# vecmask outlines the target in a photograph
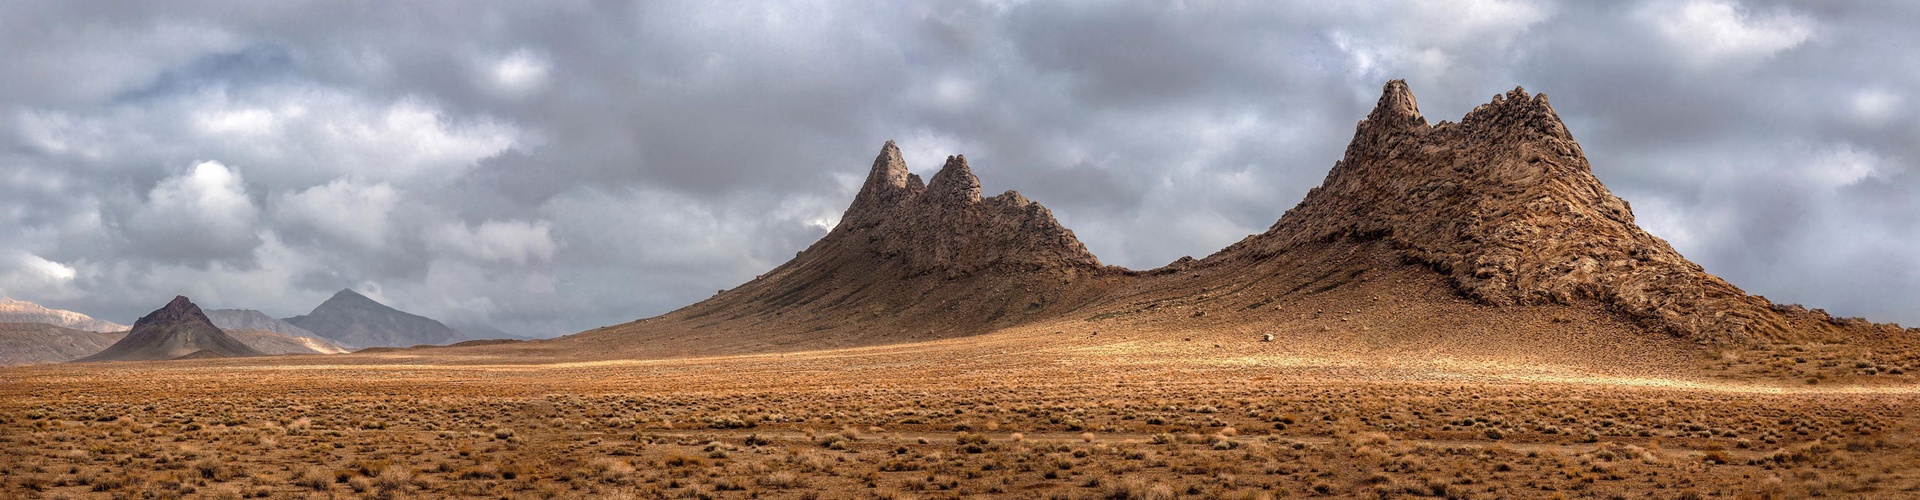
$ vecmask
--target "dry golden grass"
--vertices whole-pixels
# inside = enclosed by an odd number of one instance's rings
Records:
[[[1021,331],[929,343],[833,351],[671,360],[505,365],[417,351],[361,356],[159,363],[24,367],[0,370],[0,496],[25,498],[634,497],[723,498],[1177,498],[1413,497],[1518,498],[1911,497],[1920,492],[1920,444],[1914,441],[1913,386],[1740,382],[1712,376],[1630,377],[1565,367],[1394,358],[1367,359],[1260,354],[1230,356],[1183,339],[1065,342],[1047,332]]]

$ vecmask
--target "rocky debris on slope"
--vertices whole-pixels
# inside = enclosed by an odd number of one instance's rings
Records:
[[[16,300],[0,296],[0,323],[39,323],[79,330],[98,332],[124,332],[130,328],[125,325],[96,319],[78,312],[47,308],[31,302]]]
[[[991,271],[1031,271],[1045,269],[1099,270],[1104,267],[1069,230],[1058,224],[1051,211],[1013,191],[983,199],[980,183],[963,156],[950,156],[943,167],[924,186],[917,175],[909,173],[896,145],[888,141],[875,161],[866,182],[836,228],[809,252],[839,250],[841,242],[849,243],[880,259],[898,261],[909,274],[940,274],[951,278]]]
[[[1385,240],[1408,261],[1423,264],[1446,276],[1462,294],[1493,305],[1598,302],[1647,324],[1699,341],[1741,343],[1799,338],[1823,326],[1782,314],[1765,299],[1749,295],[1681,256],[1666,242],[1637,227],[1629,205],[1604,187],[1544,94],[1531,95],[1518,88],[1470,111],[1459,123],[1428,124],[1405,82],[1389,81],[1375,109],[1359,125],[1349,147],[1324,180],[1265,233],[1251,237],[1215,255],[1217,259],[1272,257],[1314,242]]]
[[[435,320],[397,310],[351,290],[342,290],[318,306],[310,314],[285,319],[286,322],[310,331],[324,338],[350,347],[440,345],[468,340],[463,334]]]
[[[258,356],[262,353],[228,335],[215,326],[200,309],[184,296],[176,296],[169,304],[139,319],[124,338],[99,353],[83,358],[78,361],[130,361],[175,359],[190,355],[198,357],[223,357]]]

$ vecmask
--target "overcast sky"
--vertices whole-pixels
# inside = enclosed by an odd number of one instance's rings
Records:
[[[125,323],[183,293],[207,307],[259,309],[279,317],[302,314],[346,286],[402,309],[455,323],[487,322],[511,332],[551,336],[662,313],[739,284],[783,262],[834,226],[884,140],[897,139],[914,171],[929,176],[946,154],[966,153],[989,194],[1013,188],[1046,205],[1105,262],[1143,269],[1211,252],[1270,225],[1324,177],[1388,78],[1408,79],[1429,121],[1451,120],[1517,84],[1549,95],[1603,181],[1631,203],[1642,226],[1748,292],[1882,321],[1920,324],[1920,19],[1913,2],[1480,2],[1096,2],[640,3],[239,2],[235,4],[0,2],[0,293]]]

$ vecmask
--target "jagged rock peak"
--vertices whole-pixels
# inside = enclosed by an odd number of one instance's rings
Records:
[[[936,202],[955,202],[971,203],[981,200],[982,189],[979,180],[971,171],[964,155],[949,156],[941,170],[934,175],[927,188],[927,199]]]
[[[1506,129],[1516,132],[1535,133],[1549,137],[1571,140],[1571,135],[1550,104],[1546,93],[1529,95],[1523,87],[1518,86],[1504,94],[1496,94],[1490,102],[1478,106],[1461,119],[1461,125],[1473,129],[1489,130]]]
[[[1415,97],[1404,80],[1396,79],[1388,82],[1383,88],[1383,92],[1374,109],[1368,116],[1363,124],[1364,127],[1404,128],[1414,126],[1427,126],[1427,120],[1420,114]]]
[[[876,223],[895,207],[918,196],[926,189],[919,176],[910,173],[899,149],[892,140],[888,140],[876,157],[868,177],[843,219],[843,223],[849,223],[853,226],[868,226]]]
[[[203,311],[184,296],[177,296],[165,306],[137,320],[134,325],[136,329],[144,325],[188,321],[195,321],[212,325],[211,320],[205,315]]]
[[[875,160],[862,192],[872,192],[907,189],[911,175],[899,150],[894,141],[888,140]]]

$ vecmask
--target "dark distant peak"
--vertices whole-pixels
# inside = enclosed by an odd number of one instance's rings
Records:
[[[344,304],[363,304],[380,305],[378,302],[370,298],[351,289],[343,289],[335,294],[325,302],[331,303]]]
[[[184,296],[177,296],[165,306],[141,318],[133,326],[137,328],[143,325],[183,322],[200,322],[211,326],[211,322],[201,309]]]
[[[1376,106],[1363,123],[1364,128],[1402,129],[1417,126],[1426,127],[1427,122],[1418,109],[1417,102],[1409,87],[1404,80],[1395,79],[1390,81],[1385,85]]]
[[[979,180],[971,171],[964,155],[949,156],[941,170],[934,175],[927,188],[926,198],[938,203],[972,203],[980,200],[982,191]]]

